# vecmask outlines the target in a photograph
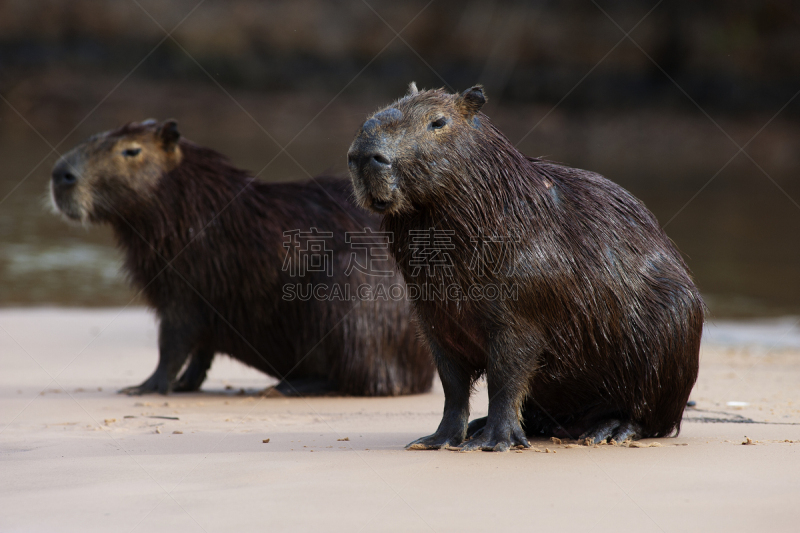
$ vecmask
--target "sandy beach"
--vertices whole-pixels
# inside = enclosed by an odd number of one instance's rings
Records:
[[[201,393],[132,397],[116,394],[115,390],[145,380],[157,362],[155,321],[145,309],[8,309],[0,311],[0,507],[0,531],[359,531],[663,531],[798,531],[800,520],[800,330],[797,319],[743,323],[721,322],[709,324],[702,349],[700,378],[692,395],[697,407],[686,411],[680,437],[639,441],[635,447],[584,446],[533,439],[532,449],[501,454],[404,451],[406,443],[435,429],[444,403],[440,385],[428,394],[395,398],[287,398],[258,395],[274,381],[225,357],[217,357]],[[485,415],[487,402],[485,389],[473,398],[473,416]]]

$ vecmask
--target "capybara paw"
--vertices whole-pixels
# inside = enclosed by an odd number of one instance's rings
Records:
[[[145,387],[145,383],[141,385],[127,387],[116,391],[120,394],[126,394],[132,396],[136,395],[151,394],[157,392],[154,388]]]
[[[507,451],[513,447],[519,447],[530,448],[530,444],[521,427],[518,425],[514,428],[497,428],[486,426],[476,432],[475,436],[461,446],[461,451],[477,451],[477,450],[502,452]]]
[[[172,387],[172,392],[194,392],[200,389],[205,378],[205,374],[199,377],[192,375],[188,375],[185,372]]]
[[[171,388],[168,383],[159,380],[155,380],[151,377],[140,385],[127,387],[117,391],[121,394],[133,395],[154,394],[152,393],[168,394],[171,392]]]
[[[198,383],[187,380],[180,379],[174,386],[172,390],[174,392],[194,392],[199,390],[202,383]]]
[[[289,380],[284,379],[274,386],[275,391],[279,392],[284,396],[296,397],[311,396],[321,396],[331,394],[337,390],[336,384],[326,378],[309,377]]]
[[[642,437],[642,428],[638,423],[630,421],[622,421],[614,419],[602,421],[592,429],[580,436],[579,440],[583,440],[588,445],[593,445],[612,440],[617,443],[621,443],[630,440],[636,440]]]
[[[416,440],[406,446],[406,450],[436,450],[448,447],[457,447],[464,440],[458,436],[450,435],[443,435],[437,432],[433,434]]]

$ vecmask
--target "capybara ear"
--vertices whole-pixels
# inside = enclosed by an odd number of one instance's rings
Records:
[[[407,96],[412,96],[416,95],[420,92],[419,91],[415,82],[413,80],[409,85],[408,89]]]
[[[177,128],[177,121],[170,119],[160,125],[157,135],[162,139],[162,145],[164,149],[171,149],[178,141],[181,135]]]
[[[461,111],[465,118],[469,119],[478,113],[487,100],[481,85],[476,85],[464,91],[456,98],[455,103],[456,107]]]

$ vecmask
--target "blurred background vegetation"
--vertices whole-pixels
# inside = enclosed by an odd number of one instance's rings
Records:
[[[120,261],[108,228],[72,228],[47,211],[46,185],[55,159],[85,137],[132,120],[176,117],[184,136],[229,155],[235,163],[270,181],[302,179],[326,171],[344,172],[346,149],[367,114],[403,94],[411,79],[424,88],[445,87],[456,92],[480,81],[491,98],[484,110],[523,152],[597,171],[624,186],[647,204],[685,255],[715,317],[800,314],[800,123],[800,6],[790,0],[538,1],[387,1],[113,0],[0,0],[0,240],[0,305],[126,305],[134,296],[117,271]]]

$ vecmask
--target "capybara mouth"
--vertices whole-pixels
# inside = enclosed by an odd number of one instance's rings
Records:
[[[54,191],[51,195],[51,201],[52,209],[57,213],[62,215],[68,219],[74,221],[83,221],[84,217],[81,207],[75,202],[70,199],[63,198],[63,195],[57,195]]]
[[[355,188],[356,197],[361,206],[379,214],[388,214],[396,207],[398,203],[396,195],[399,190],[392,175],[389,173],[380,174],[372,172],[363,172],[359,169],[351,169],[351,175]]]
[[[50,208],[55,214],[59,214],[71,220],[81,220],[80,209],[71,198],[70,191],[57,186],[52,182],[50,184]]]
[[[373,199],[371,203],[371,206],[373,210],[383,215],[388,209],[393,202],[385,200]]]

